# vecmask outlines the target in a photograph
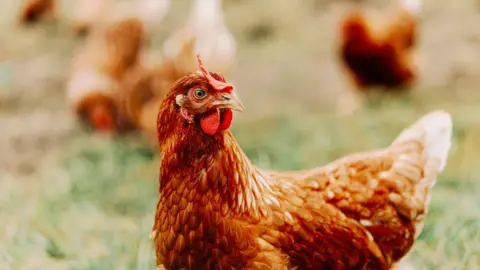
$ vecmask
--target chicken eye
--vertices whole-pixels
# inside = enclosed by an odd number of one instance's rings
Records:
[[[193,93],[195,98],[200,99],[204,99],[207,95],[207,94],[205,90],[200,88],[196,88]]]

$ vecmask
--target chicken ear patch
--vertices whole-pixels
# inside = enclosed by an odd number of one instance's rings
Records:
[[[216,134],[219,128],[220,124],[220,113],[217,109],[201,117],[200,121],[200,125],[203,132],[209,135],[213,135]]]

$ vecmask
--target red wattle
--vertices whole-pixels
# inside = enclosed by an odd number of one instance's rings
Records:
[[[232,122],[233,118],[233,113],[231,109],[228,109],[224,111],[221,116],[221,121],[220,125],[218,129],[221,131],[225,130],[229,128]]]
[[[209,135],[213,135],[216,134],[220,125],[220,114],[218,110],[213,110],[212,112],[208,113],[202,117],[201,117],[200,121],[200,125],[203,132]]]

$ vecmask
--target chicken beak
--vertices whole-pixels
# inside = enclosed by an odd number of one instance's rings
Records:
[[[243,113],[244,108],[242,103],[238,97],[234,92],[230,93],[222,93],[220,96],[219,100],[214,103],[215,106],[220,109],[225,108],[238,111]]]

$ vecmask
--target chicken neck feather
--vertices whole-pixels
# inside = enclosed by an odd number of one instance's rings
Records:
[[[225,211],[232,211],[232,214],[242,214],[247,213],[258,217],[268,204],[276,202],[267,179],[251,162],[228,130],[214,136],[203,134],[196,124],[187,124],[177,111],[174,102],[169,102],[170,106],[158,115],[163,123],[168,122],[173,129],[158,133],[163,153],[161,161],[160,188],[170,185],[175,186],[192,184],[197,187],[198,192],[209,192],[218,193],[220,200],[224,205]],[[175,177],[180,174],[186,176],[181,178]],[[181,181],[182,183],[172,183],[172,181]],[[173,99],[172,95],[166,99]]]

